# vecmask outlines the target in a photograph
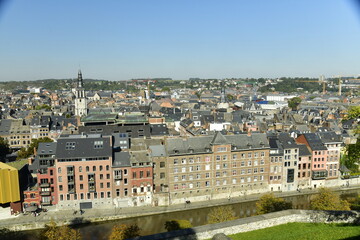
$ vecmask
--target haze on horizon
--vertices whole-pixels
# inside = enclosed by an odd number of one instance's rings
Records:
[[[75,78],[79,67],[86,78],[113,80],[127,80],[133,78],[141,78],[170,77],[174,79],[187,79],[193,77],[205,78],[302,76],[306,77],[331,76],[352,76],[360,74],[358,66],[360,59],[360,15],[358,1],[345,0],[293,1],[283,0],[269,1],[265,0],[247,1],[230,0],[222,1],[211,0],[205,1],[180,0],[168,1],[164,0],[102,1],[69,0],[57,1],[28,1],[24,0],[12,1],[0,0],[0,81],[17,81],[56,78]]]

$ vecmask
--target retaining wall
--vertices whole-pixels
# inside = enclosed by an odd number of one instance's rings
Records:
[[[272,213],[240,219],[216,224],[207,225],[171,232],[157,234],[141,237],[134,238],[134,240],[158,240],[162,239],[169,240],[192,240],[211,239],[216,233],[223,233],[227,235],[256,230],[270,227],[293,222],[318,223],[353,223],[360,224],[360,212],[354,211],[324,211],[302,210],[287,210],[279,212]]]

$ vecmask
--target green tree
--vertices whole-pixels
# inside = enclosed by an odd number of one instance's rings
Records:
[[[6,155],[10,153],[10,149],[9,146],[8,141],[1,137],[0,138],[0,161],[3,161],[5,159]]]
[[[196,91],[195,94],[200,100],[202,93],[202,91]]]
[[[288,100],[288,106],[293,110],[297,110],[297,109],[300,104],[302,100],[300,97],[293,97],[295,98],[290,98],[292,99]]]
[[[233,101],[235,99],[234,95],[228,94],[226,95],[228,96],[226,96],[228,100],[229,101]]]
[[[170,92],[170,87],[166,86],[164,87],[163,87],[161,91],[164,92]]]
[[[77,230],[73,229],[66,225],[61,226],[57,226],[57,224],[53,221],[51,221],[45,228],[42,233],[42,237],[47,240],[70,240],[68,239],[75,240],[81,240],[82,238],[80,233],[79,230]]]
[[[282,198],[278,198],[276,197],[272,194],[266,194],[262,196],[256,204],[257,214],[264,214],[272,212],[280,211],[293,208],[292,207],[292,203],[291,202],[287,202]]]
[[[218,207],[211,209],[207,216],[209,225],[210,224],[217,223],[234,220],[235,219],[233,211],[233,208],[230,206],[221,206],[219,207]]]
[[[39,144],[39,143],[44,142],[53,142],[53,140],[47,137],[43,137],[45,138],[32,139],[30,144],[28,148],[22,148],[19,150],[17,159],[21,159],[26,158],[34,154],[34,149],[37,149]]]
[[[191,223],[187,220],[170,220],[165,222],[165,228],[168,232],[178,230],[189,228],[193,227],[192,226]]]
[[[140,229],[136,224],[130,225],[120,224],[122,225],[117,225],[113,226],[112,231],[109,237],[109,240],[123,240],[140,236]]]
[[[345,153],[343,156],[342,161],[345,166],[353,172],[357,172],[359,171],[360,157],[360,137],[356,140],[358,141],[354,144],[349,144],[345,146]]]
[[[316,210],[350,210],[350,204],[345,200],[341,200],[339,196],[327,188],[322,188],[319,190],[319,194],[316,195],[314,199],[310,202],[311,206],[311,209]]]
[[[360,119],[360,106],[352,106],[350,107],[349,107],[347,115],[345,118],[345,120],[356,119],[354,120]],[[360,125],[358,124],[354,130],[355,134],[360,134]]]

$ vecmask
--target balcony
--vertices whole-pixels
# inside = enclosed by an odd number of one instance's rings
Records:
[[[95,178],[89,178],[88,181],[90,183],[94,183],[95,182]]]
[[[51,192],[49,191],[41,191],[40,194],[42,196],[50,196],[51,194]]]
[[[74,175],[74,171],[67,171],[67,175]]]
[[[40,183],[40,187],[46,187],[44,188],[49,187],[50,187],[50,183]]]
[[[89,187],[89,192],[95,192],[96,190],[96,188],[94,187]]]
[[[71,188],[73,189],[69,189],[68,192],[70,194],[74,194],[76,192],[75,189],[76,188]]]
[[[120,175],[115,175],[114,178],[116,180],[121,180],[122,178],[122,176]]]

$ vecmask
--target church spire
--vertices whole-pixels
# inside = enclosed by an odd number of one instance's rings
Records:
[[[82,88],[83,86],[83,82],[81,70],[79,69],[78,73],[77,86],[78,88]]]

